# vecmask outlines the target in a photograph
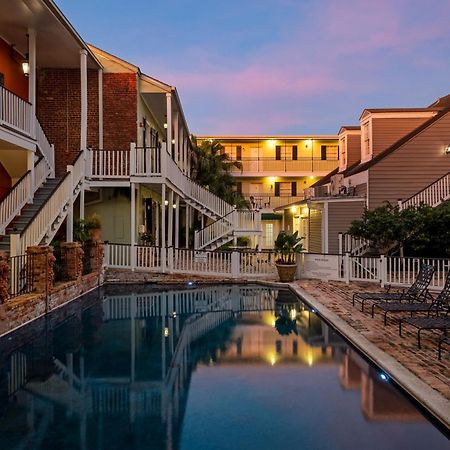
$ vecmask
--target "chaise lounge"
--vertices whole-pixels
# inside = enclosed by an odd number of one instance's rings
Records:
[[[436,313],[449,302],[450,294],[450,270],[447,274],[446,282],[443,289],[433,301],[427,302],[425,297],[419,297],[418,299],[412,300],[408,303],[404,302],[392,302],[374,303],[372,306],[372,317],[374,317],[375,308],[378,308],[384,311],[384,326],[387,322],[387,314],[390,313],[407,312],[411,313],[411,318],[414,313],[421,312],[427,312],[429,316],[432,313]]]
[[[364,306],[366,302],[385,302],[420,301],[420,300],[425,301],[432,298],[428,290],[428,287],[432,279],[434,273],[434,269],[432,265],[423,264],[421,267],[416,279],[410,287],[400,292],[392,293],[387,291],[385,292],[359,292],[354,294],[352,299],[353,307],[357,301],[361,303],[361,311],[364,311]]]

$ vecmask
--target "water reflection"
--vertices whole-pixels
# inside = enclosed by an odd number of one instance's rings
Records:
[[[309,309],[284,292],[265,288],[231,286],[173,291],[111,295],[100,299],[87,309],[77,308],[61,322],[61,317],[49,317],[0,341],[1,350],[0,387],[1,402],[0,447],[10,449],[79,449],[208,448],[206,443],[200,445],[190,425],[196,410],[196,384],[193,379],[203,373],[219,374],[228,367],[237,368],[242,376],[250,367],[255,382],[265,374],[254,370],[260,368],[272,368],[273,383],[277,383],[278,370],[299,368],[295,381],[321,375],[320,367],[332,369],[332,377],[346,393],[346,409],[359,412],[368,422],[421,424],[419,430],[429,449],[446,440],[418,411],[415,407],[388,383],[381,381],[377,372]],[[331,441],[321,446],[311,446],[306,448],[340,448]],[[228,448],[223,441],[214,443],[209,440],[210,448]],[[332,381],[325,386],[317,384],[317,389],[335,389]],[[227,416],[227,406],[219,406],[215,411]],[[416,448],[402,437],[403,448]],[[317,405],[326,416],[328,405]],[[359,408],[355,402],[354,393],[359,393]],[[274,448],[268,444],[260,444],[258,448]],[[384,430],[377,430],[382,440]],[[206,381],[201,388],[209,388]],[[249,448],[242,442],[240,448]]]

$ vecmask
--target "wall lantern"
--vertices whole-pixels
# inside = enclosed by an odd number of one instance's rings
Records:
[[[445,152],[447,155],[450,154],[450,144],[446,147]]]
[[[28,59],[28,55],[26,55],[26,59],[21,63],[23,72],[26,77],[28,77],[30,72],[30,68]]]
[[[164,129],[167,129],[168,126],[167,123],[164,123]]]

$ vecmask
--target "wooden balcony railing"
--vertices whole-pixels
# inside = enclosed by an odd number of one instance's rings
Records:
[[[323,160],[320,158],[299,158],[295,160],[291,159],[280,159],[278,160],[272,157],[262,157],[258,158],[243,158],[239,160],[243,168],[233,168],[233,173],[248,172],[279,172],[290,173],[305,172],[309,173],[318,172],[330,172],[338,166],[338,159],[329,159]]]
[[[18,96],[4,87],[0,86],[0,125],[4,125],[29,137],[32,137],[32,124],[35,119],[32,116],[32,111],[31,104]]]

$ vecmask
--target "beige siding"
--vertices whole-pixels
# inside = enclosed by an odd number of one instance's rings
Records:
[[[357,162],[361,159],[361,137],[360,133],[358,134],[349,134],[347,137],[347,168],[348,168]]]
[[[338,234],[347,232],[352,221],[360,218],[364,209],[365,203],[362,199],[361,201],[350,201],[328,202],[328,252],[332,254],[334,253],[338,253],[339,249],[338,240]]]
[[[426,121],[430,119],[430,117],[423,117],[421,118],[388,118],[384,119],[380,118],[376,118],[372,119],[372,131],[373,153],[373,157],[392,145],[407,134],[412,131]]]
[[[308,251],[312,253],[322,253],[322,211],[310,209],[309,226],[309,240]]]
[[[363,196],[366,197],[367,195],[367,183],[363,183],[358,185],[357,185],[355,189],[355,195],[359,196]]]
[[[449,112],[419,134],[369,169],[369,207],[372,209],[381,205],[386,201],[394,203],[399,199],[405,199],[413,195],[443,175],[450,171],[450,155],[445,155],[445,148],[450,144],[450,114]]]

